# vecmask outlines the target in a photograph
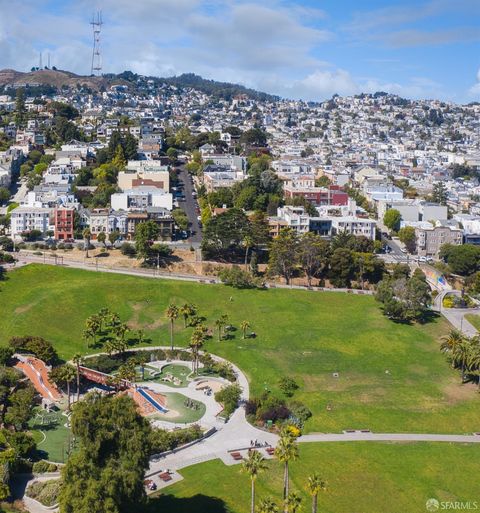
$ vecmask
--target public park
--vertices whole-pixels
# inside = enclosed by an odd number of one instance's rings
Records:
[[[315,471],[328,481],[328,489],[320,496],[322,512],[350,513],[353,504],[368,512],[424,511],[427,498],[450,501],[472,498],[475,456],[480,450],[474,439],[479,428],[478,416],[479,396],[476,385],[462,382],[440,351],[441,339],[451,329],[444,317],[434,316],[424,323],[396,323],[383,316],[377,302],[370,295],[281,289],[253,290],[169,280],[156,280],[48,266],[30,265],[10,272],[0,288],[4,314],[0,320],[3,344],[15,336],[38,336],[52,343],[60,359],[67,363],[80,354],[83,368],[102,374],[93,363],[105,357],[108,348],[82,337],[86,319],[105,308],[113,309],[127,326],[126,352],[149,354],[126,380],[119,369],[108,372],[108,378],[91,381],[92,388],[119,385],[119,394],[129,394],[154,426],[176,428],[199,424],[205,432],[212,428],[218,431],[203,443],[151,463],[149,472],[153,474],[170,462],[175,470],[171,484],[158,481],[144,511],[249,512],[250,481],[237,464],[247,459],[252,438],[274,447],[279,434],[278,423],[264,420],[274,398],[277,410],[285,408],[290,419],[300,419],[300,410],[309,412],[301,421],[300,454],[291,464],[291,485],[307,503],[306,478]],[[180,352],[188,350],[194,329],[181,314],[173,321],[166,314],[170,305],[195,304],[209,332],[200,351],[232,369],[235,382],[241,385],[243,407],[223,417],[224,406],[214,399],[218,391],[232,383],[227,379],[201,371],[210,364],[168,352],[171,344]],[[61,412],[37,413],[30,425],[39,449],[49,461],[65,462],[76,445],[71,439],[67,416]],[[282,474],[275,454],[260,448],[268,466],[258,478],[257,494],[280,500]],[[461,460],[465,473],[449,472]],[[231,450],[239,449],[238,462]]]

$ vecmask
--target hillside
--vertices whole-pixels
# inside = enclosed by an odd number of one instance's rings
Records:
[[[19,86],[28,85],[33,87],[38,85],[49,86],[59,89],[63,87],[75,87],[78,85],[86,85],[87,87],[98,91],[103,87],[107,87],[116,83],[125,83],[121,79],[113,78],[108,78],[92,76],[82,76],[63,70],[41,70],[29,72],[21,72],[9,69],[0,70],[0,86],[10,85],[11,86]]]
[[[144,77],[128,71],[118,74],[107,74],[100,77],[94,76],[82,76],[63,70],[43,70],[28,72],[21,72],[10,69],[0,70],[0,87],[8,85],[16,87],[28,85],[32,87],[39,86],[48,86],[58,89],[65,87],[85,86],[95,91],[117,84],[128,85],[131,90],[140,90],[146,82],[152,82],[158,87],[165,85],[171,85],[180,88],[192,88],[214,97],[230,100],[237,96],[243,95],[249,98],[264,101],[276,101],[278,97],[248,88],[241,85],[205,79],[192,73],[183,74],[179,76],[165,78],[157,77]]]

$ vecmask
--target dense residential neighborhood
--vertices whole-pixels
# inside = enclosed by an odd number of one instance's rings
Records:
[[[355,500],[376,513],[378,481],[394,466],[409,476],[413,470],[434,487],[427,461],[463,461],[477,475],[462,451],[478,447],[478,395],[480,377],[480,105],[431,100],[410,100],[382,92],[339,97],[320,102],[294,101],[190,75],[161,79],[131,73],[64,80],[64,71],[41,69],[20,76],[11,70],[0,71],[0,333],[0,375],[2,418],[0,433],[0,508],[13,507],[6,512],[125,513],[132,511],[294,513],[308,499],[315,513],[319,494],[327,491],[324,473],[334,481],[332,495],[321,496],[334,513],[351,511],[352,497],[338,510],[345,489],[358,482]],[[256,501],[256,476],[265,473],[269,493]],[[338,445],[328,454],[330,441],[349,446],[340,456]],[[431,509],[422,489],[414,494]],[[464,481],[456,476],[444,489]],[[349,475],[344,466],[362,470]],[[238,466],[245,477],[240,487]],[[371,466],[383,468],[371,475]]]

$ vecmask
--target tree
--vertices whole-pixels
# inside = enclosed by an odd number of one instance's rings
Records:
[[[464,341],[464,337],[462,333],[458,330],[452,329],[447,336],[443,337],[441,347],[441,351],[447,353],[452,354],[456,349],[458,345]],[[455,365],[453,358],[452,357],[451,363],[453,369]]]
[[[76,367],[76,378],[77,398],[77,402],[79,401],[80,397],[80,366],[82,365],[83,361],[82,355],[78,353],[77,353],[73,356],[72,360]]]
[[[308,285],[311,286],[313,277],[317,277],[327,264],[329,253],[329,244],[318,235],[317,235],[312,232],[307,232],[299,239],[297,255],[298,261],[300,266],[307,276]]]
[[[196,315],[197,310],[196,306],[190,303],[185,303],[180,307],[179,312],[183,317],[184,319],[184,326],[186,329],[187,325],[187,321],[189,317],[194,317],[192,316]]]
[[[289,431],[285,429],[283,429],[280,435],[279,441],[275,449],[275,455],[280,462],[284,464],[284,473],[283,496],[284,501],[286,500],[289,494],[289,462],[297,459],[298,455],[298,446],[295,439]]]
[[[72,432],[78,444],[78,449],[71,454],[62,473],[63,483],[59,499],[61,513],[90,513],[95,510],[107,513],[126,513],[137,510],[145,501],[144,475],[149,466],[149,459],[151,448],[151,429],[149,421],[139,414],[132,399],[126,395],[108,396],[93,393],[86,395],[85,400],[75,405],[71,419]]]
[[[242,332],[242,338],[245,339],[246,337],[246,331],[249,327],[250,329],[250,324],[248,321],[244,320],[245,321],[242,321],[240,325]]]
[[[237,253],[239,248],[241,247],[246,235],[250,234],[250,227],[249,222],[244,212],[237,208],[233,208],[211,218],[205,226],[203,233],[202,250],[205,254],[207,258],[214,257],[229,257],[233,254]]]
[[[251,501],[250,512],[255,513],[255,483],[259,473],[267,468],[265,461],[263,457],[259,451],[254,450],[250,450],[246,459],[242,463],[242,471],[248,474],[250,478],[251,482]]]
[[[401,218],[401,214],[398,210],[394,209],[389,209],[385,214],[383,220],[384,225],[390,230],[394,232],[398,231],[400,227]]]
[[[406,247],[409,253],[413,254],[416,250],[416,238],[415,227],[407,226],[400,229],[398,233],[398,236],[400,240]]]
[[[223,329],[226,325],[228,321],[228,315],[224,314],[219,317],[215,322],[215,326],[217,327],[218,333],[218,341],[220,341],[222,337],[222,331]]]
[[[445,244],[441,247],[439,255],[448,265],[452,273],[464,276],[469,276],[479,270],[480,264],[480,247],[469,244],[459,245]]]
[[[301,507],[302,501],[302,497],[296,492],[292,492],[290,493],[289,493],[284,502],[285,508],[285,513],[296,513],[299,509]]]
[[[106,241],[107,237],[105,233],[106,232],[100,232],[97,237],[97,241],[105,246],[106,246]]]
[[[274,239],[270,244],[269,265],[269,272],[274,275],[281,275],[285,280],[287,285],[289,284],[297,265],[297,260],[298,238],[296,232],[289,228],[280,230],[279,236]]]
[[[444,182],[442,181],[434,183],[433,188],[432,197],[432,201],[441,205],[446,205],[448,197],[447,193],[447,189]]]
[[[84,249],[86,254],[86,258],[89,258],[89,256],[88,252],[90,244],[91,232],[89,228],[85,228],[82,233],[84,241]]]
[[[261,513],[278,513],[279,509],[277,504],[274,502],[272,498],[268,497],[266,498],[261,500],[259,504],[259,507],[258,512]]]
[[[326,483],[320,477],[317,473],[313,473],[312,475],[308,477],[307,486],[307,492],[311,495],[312,499],[312,513],[317,513],[317,509],[318,497],[319,492],[326,490]]]
[[[157,240],[160,232],[158,225],[154,221],[150,220],[145,222],[139,223],[136,229],[135,234],[136,250],[138,258],[142,258],[145,260],[150,256],[150,252],[153,242]]]
[[[109,241],[112,245],[115,244],[116,241],[120,239],[120,232],[117,230],[113,231],[111,231],[108,236]]]
[[[26,111],[25,104],[25,92],[24,88],[19,88],[16,90],[16,94],[15,111],[16,111],[15,118],[15,122],[18,127],[20,127],[24,124]]]
[[[330,279],[335,287],[350,287],[353,278],[355,274],[355,262],[353,254],[351,250],[342,248],[338,248],[333,253],[330,260]]]
[[[192,369],[194,373],[198,371],[199,352],[203,345],[205,339],[205,335],[206,335],[205,331],[202,326],[197,326],[192,333],[189,346],[192,352],[193,358],[193,369]]]
[[[67,364],[53,368],[49,374],[49,378],[55,383],[60,386],[65,384],[67,388],[67,392],[68,410],[70,410],[71,404],[71,394],[70,385],[74,380],[76,376],[76,370],[71,366]]]
[[[170,321],[170,333],[171,349],[173,352],[174,346],[174,321],[178,318],[179,312],[179,311],[178,307],[174,304],[170,304],[166,312],[166,315]]]
[[[7,188],[3,187],[0,187],[0,204],[5,203],[10,199],[10,192]]]

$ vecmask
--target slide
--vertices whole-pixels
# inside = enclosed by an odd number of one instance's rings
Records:
[[[31,381],[34,387],[43,397],[52,401],[58,401],[63,397],[56,387],[56,386],[49,381],[48,370],[44,362],[39,359],[32,357],[25,357],[24,360],[17,363],[16,367],[24,373],[27,378]]]
[[[152,406],[158,410],[163,413],[166,413],[168,410],[157,402],[148,392],[148,391],[142,388],[138,388],[137,390]]]

